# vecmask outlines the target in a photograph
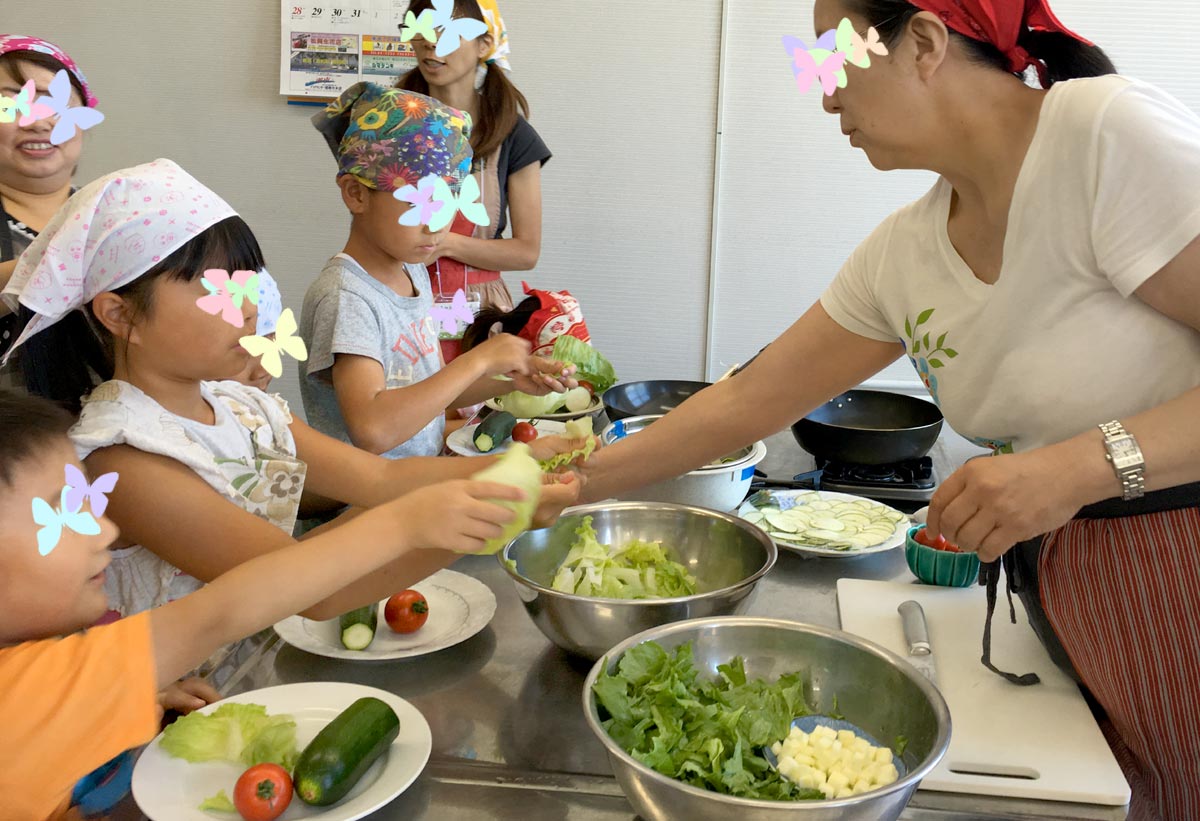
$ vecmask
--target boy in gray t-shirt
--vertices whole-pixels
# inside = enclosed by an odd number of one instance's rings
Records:
[[[359,82],[313,119],[339,162],[338,184],[353,221],[345,251],[332,258],[306,295],[299,328],[310,355],[300,366],[302,394],[310,424],[319,431],[390,458],[437,455],[442,451],[446,408],[468,406],[513,390],[542,395],[575,387],[574,367],[532,356],[529,341],[501,333],[446,365],[442,362],[426,263],[434,258],[455,217],[487,223],[488,214],[469,191],[471,161],[470,116],[420,94]]]
[[[305,296],[299,330],[308,347],[309,357],[301,366],[301,395],[311,427],[346,442],[351,441],[331,378],[336,353],[373,358],[383,366],[387,389],[406,387],[436,374],[441,367],[437,330],[431,318],[432,299],[428,275],[424,265],[405,265],[417,296],[404,298],[366,272],[354,259],[343,253],[331,259]],[[438,455],[442,452],[445,416],[439,413],[414,437],[381,455],[389,458]]]

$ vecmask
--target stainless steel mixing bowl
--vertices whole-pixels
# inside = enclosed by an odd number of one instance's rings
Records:
[[[841,631],[774,619],[728,617],[691,620],[650,629],[615,646],[591,671],[584,686],[583,706],[588,724],[607,751],[617,778],[628,799],[644,821],[779,821],[798,818],[813,821],[896,821],[921,781],[943,757],[949,745],[951,726],[949,711],[940,693],[912,667],[884,648]],[[834,800],[786,802],[740,799],[696,788],[654,771],[627,755],[604,731],[592,687],[603,668],[613,672],[625,650],[647,641],[655,641],[669,650],[690,640],[699,674],[716,678],[716,666],[741,655],[748,676],[773,680],[784,674],[802,670],[810,680],[809,701],[819,715],[836,711],[884,744],[902,736],[908,740],[903,757],[908,773],[890,786],[849,798]]]
[[[768,536],[756,527],[736,517],[707,509],[654,502],[597,503],[569,509],[551,528],[526,532],[513,541],[498,556],[517,587],[526,609],[539,629],[554,643],[568,652],[595,660],[619,642],[648,628],[682,620],[742,613],[748,608],[756,583],[771,569],[777,558],[777,548]],[[666,599],[630,600],[590,598],[551,590],[552,580],[575,540],[575,530],[589,514],[601,544],[624,544],[635,539],[663,542],[674,559],[685,565],[698,580],[698,595]]]

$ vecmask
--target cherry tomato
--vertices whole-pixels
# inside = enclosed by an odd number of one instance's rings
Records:
[[[280,816],[288,807],[293,795],[293,784],[288,772],[276,764],[267,763],[254,766],[246,770],[239,778],[235,786],[233,800],[235,808],[245,821],[272,821]]]
[[[516,424],[512,431],[511,436],[514,441],[525,443],[531,442],[538,438],[538,431],[531,423],[522,421]]]
[[[588,391],[591,396],[595,397],[595,390],[594,385],[590,382],[586,380],[579,380],[578,383],[579,387],[583,387]]]
[[[384,613],[386,622],[395,633],[406,634],[416,632],[425,624],[428,618],[428,603],[424,596],[418,592],[410,589],[391,597],[386,604]]]

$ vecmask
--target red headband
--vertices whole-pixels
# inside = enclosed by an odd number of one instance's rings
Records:
[[[1015,73],[1021,73],[1031,65],[1037,68],[1043,87],[1047,86],[1046,65],[1017,42],[1026,28],[1034,31],[1062,33],[1089,46],[1095,45],[1066,28],[1053,13],[1045,0],[909,0],[914,6],[937,14],[946,26],[968,37],[995,45],[1008,59],[1010,68]]]

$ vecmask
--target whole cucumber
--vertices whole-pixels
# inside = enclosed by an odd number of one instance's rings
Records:
[[[345,797],[376,760],[385,753],[399,734],[400,722],[394,710],[379,698],[365,697],[354,702],[318,733],[301,754],[293,774],[295,794],[308,805],[325,806],[335,803]]]
[[[473,442],[477,450],[483,453],[489,453],[509,438],[517,422],[516,418],[510,413],[503,411],[497,411],[486,418],[476,429],[473,436]]]

